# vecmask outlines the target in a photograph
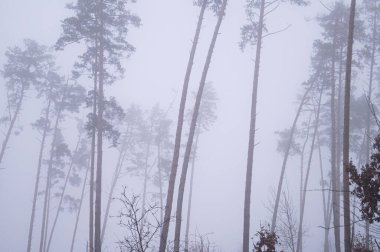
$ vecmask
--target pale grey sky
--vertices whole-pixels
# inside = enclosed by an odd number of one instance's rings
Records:
[[[244,0],[230,0],[218,39],[207,80],[213,82],[218,98],[218,120],[210,130],[201,136],[199,156],[196,167],[192,231],[196,228],[199,233],[211,233],[209,237],[224,252],[239,251],[242,241],[243,205],[247,147],[254,58],[253,49],[242,53],[238,47],[240,28],[245,23]],[[267,18],[268,26],[272,32],[291,25],[288,30],[265,39],[264,43],[258,94],[257,143],[255,150],[252,195],[252,236],[260,225],[269,221],[268,200],[277,183],[282,160],[281,155],[276,152],[277,137],[274,132],[290,126],[295,113],[297,96],[301,83],[307,79],[312,43],[319,35],[319,29],[313,18],[325,9],[315,0],[310,7],[301,8],[284,4]],[[159,102],[164,109],[175,99],[170,115],[175,123],[178,111],[179,97],[199,9],[192,6],[192,1],[174,0],[140,0],[131,7],[142,19],[141,29],[131,29],[130,40],[138,50],[125,62],[126,76],[107,90],[107,94],[115,95],[120,103],[125,107],[132,103],[140,104],[146,109]],[[25,105],[19,123],[24,125],[24,132],[10,141],[9,155],[3,165],[7,169],[0,172],[0,251],[25,251],[36,162],[35,152],[38,147],[38,136],[30,128],[30,124],[38,114],[41,105],[35,105],[32,96]],[[60,21],[71,14],[64,7],[68,1],[48,0],[0,0],[0,66],[5,62],[4,53],[7,47],[21,44],[23,38],[31,38],[42,44],[53,45],[61,32]],[[305,251],[319,251],[324,231],[317,227],[322,221],[320,194],[310,193],[307,202],[313,202],[306,207],[305,223],[309,231],[305,241]],[[216,18],[208,12],[205,20],[191,78],[191,91],[197,87]],[[287,185],[294,194],[293,202],[298,205],[298,160],[289,164],[287,170]],[[61,222],[53,252],[67,251],[72,227]],[[72,48],[56,54],[63,74],[68,74],[80,48]],[[105,171],[104,187],[109,184],[116,155],[110,148],[105,155],[105,164],[110,166],[109,172]],[[107,240],[107,251],[115,251],[115,239],[120,232],[114,222]],[[87,233],[87,220],[83,217],[77,241],[83,246]],[[315,169],[311,175],[310,188],[317,188],[319,184],[319,171]],[[138,192],[140,184],[127,176],[118,184],[135,185],[134,191]],[[1,84],[0,95],[4,98],[4,88]],[[4,105],[2,101],[0,111],[4,111]],[[78,244],[77,251],[84,251]],[[36,230],[35,241],[36,246],[38,235]],[[66,127],[67,135],[71,131]]]

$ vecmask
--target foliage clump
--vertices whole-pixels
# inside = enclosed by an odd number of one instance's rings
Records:
[[[375,139],[373,146],[374,152],[371,156],[370,162],[361,167],[360,172],[351,162],[349,167],[350,177],[350,181],[351,185],[354,185],[354,189],[351,193],[360,199],[360,210],[363,217],[371,223],[380,221],[380,210],[379,206],[380,196],[380,134]]]
[[[271,232],[269,227],[265,227],[261,226],[259,231],[254,235],[260,239],[254,244],[254,252],[276,252],[276,247],[279,243],[279,238],[275,232]]]

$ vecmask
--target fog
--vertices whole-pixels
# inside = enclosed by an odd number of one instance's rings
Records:
[[[174,151],[178,117],[185,76],[202,2],[170,0],[158,1],[151,0],[54,1],[0,0],[0,131],[4,155],[0,159],[0,251],[70,251],[76,218],[80,210],[73,251],[159,251],[159,247]],[[310,85],[319,86],[311,90],[299,118],[282,185],[276,232],[279,242],[275,251],[296,251],[302,201],[299,194],[306,195],[302,229],[302,245],[297,251],[336,251],[334,230],[340,230],[340,248],[344,249],[342,166],[338,169],[337,188],[333,187],[331,162],[342,163],[343,99],[350,1],[312,0],[306,5],[299,1],[228,0],[224,16],[219,13],[223,1],[212,0],[219,6],[216,11],[206,8],[190,76],[181,141],[180,152],[169,227],[167,251],[201,251],[246,252],[243,248],[243,229],[248,147],[257,40],[247,44],[243,51],[240,47],[242,26],[259,22],[259,3],[266,3],[265,27],[262,41],[257,96],[249,227],[249,251],[254,251],[260,227],[270,228],[285,150],[291,135],[278,133],[291,128],[303,95]],[[351,101],[351,129],[350,158],[358,167],[368,162],[371,151],[362,149],[369,137],[371,147],[378,128],[372,115],[377,111],[380,78],[379,57],[380,49],[379,34],[371,38],[373,13],[379,13],[380,3],[374,0],[357,2]],[[121,35],[135,48],[135,52],[114,54],[125,72],[119,74],[106,48],[104,70],[98,67],[100,56],[88,55],[91,65],[81,69],[75,64],[92,44],[83,39],[76,42],[66,41],[60,50],[56,50],[57,41],[64,36],[63,22],[76,13],[65,6],[69,3],[87,5],[103,1],[111,5],[123,2],[127,10],[141,19],[140,25],[133,27],[133,20],[128,20],[128,32]],[[100,227],[104,225],[104,217],[108,218],[100,248],[91,249],[89,239],[91,138],[93,130],[103,136]],[[206,78],[187,174],[182,208],[180,249],[173,248],[178,191],[194,104],[218,16],[223,16]],[[44,53],[52,55],[56,66],[54,70],[61,78],[55,94],[48,93],[47,63],[42,62],[40,75],[35,78],[24,71],[37,71],[32,61],[23,71],[19,62],[9,75],[6,66],[12,64],[10,54],[26,48],[25,38],[47,47]],[[132,199],[137,196],[138,215],[147,214],[135,227],[154,232],[146,250],[139,248],[133,250],[120,241],[131,241],[134,234],[129,217],[119,215],[129,209],[122,203]],[[100,84],[100,78],[104,78],[105,122],[92,118],[94,75]],[[365,235],[365,220],[360,221],[359,199],[351,195],[354,235]],[[343,16],[337,17],[340,30],[333,32],[330,24],[321,25],[323,17],[331,14],[339,3],[345,4]],[[284,211],[284,198],[289,203],[288,211],[292,212],[294,237],[290,240],[282,231],[287,222]],[[189,238],[189,249],[185,248],[185,237],[191,174],[194,167]],[[80,101],[69,101],[66,109],[60,109],[70,84],[77,90]],[[30,229],[34,193],[39,160],[41,165],[32,236]],[[339,190],[339,226],[334,225],[332,195]],[[331,81],[334,77],[336,112],[337,118],[331,120]],[[332,158],[331,123],[336,119],[336,157]],[[18,92],[23,82],[29,85],[17,115]],[[40,128],[36,130],[36,120],[45,115],[49,101],[53,104],[47,122],[40,121]],[[44,125],[48,125],[42,158],[39,157]],[[99,148],[95,152],[95,180],[99,167]],[[334,48],[334,53],[316,45],[318,40]],[[369,229],[371,242],[376,240],[375,223]],[[112,189],[116,166],[121,170]],[[246,7],[254,13],[253,20],[247,18]],[[359,97],[366,97],[373,105],[373,112],[364,100]],[[307,190],[302,190],[308,166]],[[66,177],[70,170],[68,185],[62,195]],[[110,96],[114,97],[119,107],[113,108]],[[77,142],[86,150],[79,155]],[[116,118],[122,109],[125,113],[125,118]],[[105,214],[109,198],[111,202],[108,215]],[[58,115],[59,130],[53,129]],[[115,38],[120,35],[113,29],[114,34],[106,35]],[[364,122],[369,114],[369,129]],[[14,115],[15,122],[7,140]],[[47,230],[44,238],[41,231],[43,226]],[[98,242],[95,223],[95,247]],[[78,76],[72,75],[74,70],[80,71]],[[331,215],[326,224],[325,213]],[[101,70],[110,75],[101,77]],[[282,139],[281,152],[277,146]],[[70,109],[78,103],[78,109]],[[95,129],[103,127],[103,133]],[[57,223],[53,224],[58,212]],[[113,139],[106,138],[113,133]],[[81,164],[78,155],[84,160]],[[375,50],[367,49],[373,45]]]

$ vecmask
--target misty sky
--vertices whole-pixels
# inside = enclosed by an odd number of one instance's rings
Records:
[[[254,62],[254,50],[241,51],[238,45],[240,38],[240,27],[245,23],[244,0],[230,0],[217,42],[207,80],[213,83],[217,93],[217,121],[208,132],[201,135],[195,174],[195,186],[193,196],[192,228],[203,234],[209,234],[209,238],[224,252],[239,251],[242,242],[241,235],[243,224],[243,206],[249,120]],[[271,215],[268,210],[277,184],[282,160],[281,154],[276,151],[278,137],[275,132],[290,126],[296,112],[297,98],[303,81],[307,81],[313,40],[320,37],[320,30],[314,18],[327,10],[316,0],[308,7],[297,7],[283,4],[267,18],[268,30],[274,32],[289,26],[287,30],[264,39],[258,97],[257,130],[253,177],[251,219],[251,236],[260,225],[269,222]],[[147,110],[158,102],[163,109],[169,109],[169,114],[175,124],[186,66],[199,11],[190,1],[178,0],[139,0],[130,7],[143,20],[140,29],[131,28],[129,41],[136,47],[136,52],[128,59],[123,60],[126,70],[125,77],[106,89],[107,95],[115,95],[124,108],[135,102]],[[40,138],[29,126],[38,115],[42,105],[34,105],[33,98],[28,98],[17,125],[23,125],[23,131],[11,140],[8,156],[3,163],[0,172],[0,251],[25,251],[37,158],[35,154]],[[0,0],[0,67],[5,63],[4,53],[9,46],[22,45],[23,38],[31,38],[44,45],[53,46],[61,33],[61,21],[72,13],[65,9],[66,0]],[[318,227],[323,221],[320,193],[311,191],[308,195],[304,223],[307,230],[304,251],[318,251],[323,244],[323,230]],[[216,17],[208,11],[202,30],[199,49],[196,55],[190,89],[195,90],[198,85]],[[78,46],[54,53],[63,75],[68,75],[80,50]],[[293,196],[294,205],[298,204],[298,180],[299,166],[296,159],[288,164],[285,185]],[[115,155],[110,148],[104,158],[105,189],[109,183],[115,162]],[[56,239],[53,251],[66,251],[65,230],[72,228],[64,225],[58,230],[63,239]],[[114,222],[108,237],[108,251],[117,251],[113,243],[120,234]],[[119,183],[138,193],[141,186],[126,174]],[[319,188],[319,170],[311,169],[309,189]],[[85,240],[87,233],[87,220],[83,218],[77,240]],[[67,125],[64,131],[72,141],[76,135],[70,135],[70,129],[75,129],[75,125]],[[0,85],[0,96],[5,97],[4,85]],[[5,111],[6,105],[1,99],[0,112]],[[91,86],[91,80],[87,80],[86,87]],[[333,1],[324,0],[327,6]],[[84,251],[81,246],[75,251]]]

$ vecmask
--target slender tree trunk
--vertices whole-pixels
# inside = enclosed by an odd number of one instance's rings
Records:
[[[339,216],[337,220],[338,221],[336,225],[333,226],[339,227],[339,244],[340,242],[340,237],[341,231],[340,233],[341,221],[341,205],[342,187],[341,178],[342,170],[341,166],[342,156],[342,147],[343,125],[342,121],[343,113],[343,82],[342,78],[344,73],[343,68],[344,61],[343,56],[343,46],[340,47],[339,65],[338,82],[337,99],[337,103],[334,108],[336,111],[334,112],[336,117],[335,122],[335,137],[336,141],[335,146],[336,150],[335,155],[336,155],[335,162],[336,162],[335,167],[336,171],[335,175],[336,179],[335,190],[333,193],[336,193],[336,205],[334,210],[336,211],[336,216]]]
[[[103,245],[106,228],[108,221],[109,217],[109,213],[114,191],[118,180],[120,176],[122,166],[126,157],[127,152],[125,148],[126,148],[126,142],[124,141],[122,149],[120,150],[118,159],[117,164],[115,168],[114,174],[108,198],[105,212],[104,216],[103,221],[101,236],[101,241]]]
[[[68,171],[66,175],[62,191],[59,201],[58,206],[54,219],[52,227],[50,233],[48,241],[47,246],[46,252],[48,252],[49,251],[53,235],[54,235],[55,228],[60,212],[61,212],[61,208],[66,190],[67,186],[70,176],[74,163],[73,157],[72,156],[70,163]],[[81,139],[81,134],[79,134],[78,140],[76,145],[74,153],[76,153],[78,150]]]
[[[315,123],[314,127],[314,131],[310,149],[310,153],[308,161],[307,169],[304,184],[303,193],[303,197],[300,212],[299,230],[302,230],[304,214],[305,205],[307,192],[308,181],[310,173],[311,168],[311,164],[315,146],[315,142],[318,132],[319,124],[320,110],[323,91],[323,88],[321,88],[319,97],[318,106],[316,113]],[[298,232],[297,247],[296,251],[298,252],[302,250],[302,232]]]
[[[90,169],[90,165],[89,168],[86,169],[85,177],[83,183],[81,194],[80,201],[76,217],[75,223],[72,240],[70,248],[70,252],[73,252],[77,230],[78,225],[83,202],[85,189],[88,175]]]
[[[51,169],[52,171],[54,153],[58,128],[61,113],[61,109],[57,112],[57,114],[54,126],[52,143],[51,145],[50,154],[47,172],[47,178],[45,187],[44,208],[43,206],[42,224],[40,242],[40,247],[39,251],[44,252],[45,250],[46,245],[46,241],[45,237],[47,233],[48,211],[48,204],[50,196],[51,178]]]
[[[336,53],[336,28],[338,24],[338,20],[335,20],[335,28],[333,40],[333,45],[331,67],[331,97],[330,101],[331,121],[331,145],[330,149],[331,153],[331,165],[332,187],[333,191],[332,194],[333,214],[334,232],[335,244],[335,248],[336,252],[340,252],[340,199],[339,194],[340,188],[339,184],[340,173],[337,167],[337,129],[336,122],[337,118],[336,105],[336,92],[335,75]]]
[[[99,18],[100,22],[99,39],[99,62],[98,66],[99,78],[99,88],[98,105],[97,128],[97,159],[96,182],[96,187],[95,210],[95,236],[94,238],[95,252],[101,252],[101,203],[102,181],[102,166],[103,152],[102,148],[103,144],[103,123],[104,101],[104,92],[103,88],[104,80],[104,53],[103,22],[103,0],[100,0],[99,7]]]
[[[330,193],[327,195],[329,195],[327,201],[326,200],[326,195],[325,190],[326,192],[325,182],[325,178],[323,170],[322,152],[321,149],[320,136],[319,131],[317,137],[318,145],[318,149],[319,163],[321,176],[322,194],[323,207],[324,223],[325,230],[324,235],[324,252],[328,252],[329,250],[329,245],[328,240],[330,224],[330,218],[329,213],[330,209],[329,207]]]
[[[181,230],[182,216],[182,209],[184,192],[187,173],[194,136],[201,102],[204,88],[213,52],[219,32],[220,27],[224,16],[227,3],[227,0],[223,0],[223,2],[219,14],[217,23],[215,27],[213,35],[203,70],[202,75],[197,94],[192,117],[188,139],[185,151],[183,164],[180,181],[178,192],[176,215],[175,237],[174,240],[174,252],[179,252],[180,234]]]
[[[309,140],[311,126],[312,116],[314,114],[311,114],[309,119],[308,120],[306,136],[304,141],[301,153],[300,172],[300,177],[299,196],[299,209],[302,209],[303,194],[304,194],[303,190],[304,182],[304,166],[305,152],[307,144]],[[301,225],[298,230],[298,234],[300,237],[300,242],[301,246],[300,248],[300,252],[302,252],[303,238],[303,225]],[[300,211],[299,215],[299,219],[301,219],[301,217],[302,213]]]
[[[91,141],[91,150],[90,173],[90,180],[89,185],[90,189],[89,204],[89,252],[94,252],[94,190],[95,166],[96,141],[96,126],[92,124]],[[94,84],[93,91],[94,89],[93,98],[93,109],[92,113],[94,118],[96,118],[97,112],[97,87],[98,77],[97,79],[98,74],[97,67],[98,63],[97,61],[98,47],[96,42],[96,52],[94,72]]]
[[[261,57],[261,52],[263,32],[264,20],[265,0],[261,0],[261,1],[258,30],[256,52],[255,64],[253,85],[251,110],[250,121],[249,137],[248,150],[247,163],[246,178],[245,189],[244,210],[243,233],[243,252],[249,252],[250,232],[250,215],[251,195],[252,179],[253,159],[253,155],[255,143],[256,119],[257,93],[259,78],[260,63]]]
[[[35,216],[38,191],[40,177],[42,162],[43,155],[45,144],[47,133],[50,126],[49,123],[49,118],[51,102],[51,99],[49,99],[45,114],[45,124],[42,136],[42,138],[40,146],[36,177],[34,189],[33,201],[32,206],[32,211],[30,221],[28,239],[27,252],[30,252],[31,250],[32,241]]]
[[[375,10],[374,14],[373,21],[374,22],[373,27],[371,55],[370,68],[369,84],[368,91],[368,97],[369,107],[372,103],[372,87],[373,83],[374,67],[376,63],[376,59],[375,56],[377,49],[376,39],[377,37],[377,13]],[[371,130],[371,113],[370,109],[367,110],[366,127],[366,161],[367,165],[369,163],[370,155],[370,151],[372,139]],[[365,243],[367,250],[369,247],[369,235],[370,237],[369,228],[369,223],[370,222],[366,221],[365,232],[366,230],[366,238]]]
[[[185,252],[189,252],[189,235],[190,219],[191,215],[192,199],[193,187],[194,173],[196,156],[198,143],[200,133],[200,129],[198,125],[198,129],[196,134],[196,138],[192,155],[192,161],[190,182],[189,195],[188,201],[187,218],[186,226],[185,231]],[[199,126],[200,124],[201,117],[198,124]]]
[[[149,164],[150,148],[151,144],[150,141],[151,131],[150,134],[148,142],[146,148],[145,164],[144,175],[143,193],[142,198],[142,206],[141,217],[142,219],[145,215],[146,209],[145,210],[146,200],[147,191],[148,173]],[[144,219],[141,223],[140,231],[141,230],[143,230],[144,226],[143,227]]]
[[[345,252],[351,252],[350,231],[350,203],[349,180],[349,173],[348,169],[350,160],[349,159],[349,147],[350,111],[350,97],[351,83],[352,61],[353,42],[354,30],[354,24],[356,4],[356,0],[351,0],[348,41],[347,54],[346,69],[345,88],[344,111],[344,121],[343,144],[343,165],[344,169],[343,174],[343,197],[344,219],[344,236]]]
[[[201,28],[203,20],[205,10],[207,6],[207,0],[204,0],[203,2],[198,20],[196,31],[194,37],[189,59],[188,62],[184,81],[179,111],[176,131],[173,158],[171,165],[171,170],[169,179],[164,218],[160,239],[159,252],[165,252],[166,250],[168,234],[171,216],[175,183],[178,166],[179,156],[180,152],[181,138],[184,115],[186,101],[189,82],[193,64],[195,54],[198,42]]]
[[[278,210],[282,188],[283,181],[287,162],[291,148],[293,139],[297,124],[299,116],[300,116],[301,112],[307,98],[308,93],[309,93],[312,88],[313,85],[310,85],[305,92],[302,98],[297,111],[295,118],[294,118],[287,145],[284,155],[284,157],[282,165],[281,172],[277,189],[276,199],[272,218],[271,231],[272,232],[274,232],[276,228],[276,224],[278,212]]]
[[[160,222],[162,225],[163,221],[163,186],[161,166],[161,146],[160,142],[158,142],[157,147],[157,154],[158,162],[157,160],[158,169],[159,185],[160,203]]]
[[[47,240],[47,236],[49,224],[50,216],[50,212],[51,194],[51,186],[49,186],[48,191],[47,206],[46,217],[45,215],[46,221],[45,230],[43,240],[44,238],[43,245],[43,251],[46,252]]]
[[[2,161],[5,153],[6,148],[13,130],[15,123],[21,108],[24,97],[24,93],[25,87],[23,84],[20,93],[20,97],[16,107],[16,109],[12,118],[10,118],[11,121],[9,126],[4,140],[3,141],[2,146],[0,152],[0,165]]]

